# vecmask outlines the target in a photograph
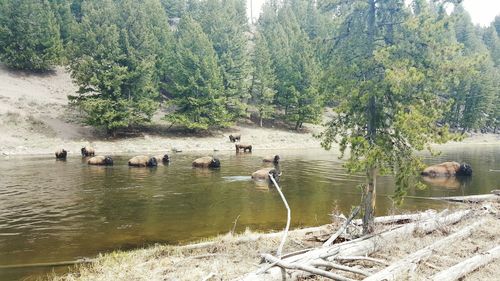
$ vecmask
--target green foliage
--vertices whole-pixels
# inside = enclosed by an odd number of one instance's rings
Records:
[[[70,65],[72,77],[79,86],[78,95],[70,98],[87,114],[87,123],[96,126],[102,127],[111,132],[134,125],[141,124],[149,121],[158,106],[159,78],[162,74],[161,62],[165,61],[168,55],[170,40],[166,17],[158,0],[144,0],[140,1],[128,0],[117,2],[110,0],[103,1],[87,1],[81,8],[82,16],[78,34],[74,40]]]
[[[2,3],[2,10],[0,14],[0,60],[10,67],[18,69],[38,71],[49,70],[59,63],[61,59],[62,47],[59,28],[55,17],[47,0],[37,1],[3,0]]]
[[[242,116],[246,109],[246,105],[245,101],[251,96],[248,96],[250,68],[249,62],[247,33],[248,31],[248,20],[246,13],[245,1],[241,0],[201,0],[197,5],[192,7],[191,13],[193,17],[201,26],[204,32],[208,37],[212,43],[217,56],[217,62],[221,69],[225,96],[227,101],[226,108],[231,115],[233,120],[237,117]]]
[[[211,127],[220,127],[227,126],[231,118],[226,109],[226,98],[224,95],[224,88],[215,52],[210,41],[198,23],[188,16],[182,19],[178,27],[177,38],[172,58],[167,66],[168,80],[165,86],[171,97],[170,103],[175,107],[175,112],[165,116],[167,120],[186,127],[190,129],[207,129]]]
[[[407,188],[416,183],[415,178],[422,166],[420,159],[413,154],[413,150],[422,150],[431,142],[441,143],[451,138],[446,126],[438,126],[437,122],[442,117],[443,109],[447,109],[447,102],[440,99],[437,93],[447,90],[451,77],[451,61],[456,55],[459,48],[448,39],[447,20],[433,14],[425,1],[415,1],[411,10],[398,1],[385,1],[380,5],[376,6],[364,1],[356,1],[350,5],[334,6],[343,12],[343,20],[333,37],[338,38],[333,44],[329,83],[334,84],[336,102],[340,105],[335,109],[335,115],[322,135],[322,145],[329,150],[333,141],[339,143],[342,156],[349,148],[349,157],[345,165],[350,172],[365,171],[372,179],[377,171],[383,174],[394,174],[396,178],[396,198],[401,200]]]
[[[455,9],[451,16],[456,40],[462,44],[461,54],[456,59],[454,63],[454,79],[448,95],[446,96],[452,103],[451,109],[447,112],[445,120],[454,128],[463,132],[484,127],[488,123],[492,123],[489,119],[494,118],[493,110],[495,96],[498,91],[495,85],[498,78],[498,71],[494,66],[495,59],[500,51],[496,49],[499,45],[498,39],[493,28],[484,30],[484,35],[479,34],[479,31],[473,25],[468,14],[460,4]]]
[[[271,63],[271,56],[265,38],[256,33],[255,48],[252,62],[254,67],[252,75],[252,84],[251,89],[252,101],[258,109],[260,120],[260,125],[262,128],[262,119],[271,117],[274,112],[274,106],[273,102],[275,94],[274,86],[276,82],[276,80]]]
[[[322,111],[322,101],[319,87],[319,83],[321,75],[321,69],[316,56],[314,48],[307,34],[300,25],[292,8],[292,3],[285,2],[283,7],[279,8],[270,4],[264,7],[262,18],[259,21],[259,31],[268,43],[272,59],[272,63],[277,81],[275,85],[276,92],[275,101],[276,105],[283,110],[285,119],[294,122],[296,129],[302,126],[303,122],[310,122],[315,123],[319,121]]]

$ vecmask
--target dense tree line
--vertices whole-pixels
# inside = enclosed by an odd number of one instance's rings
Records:
[[[410,5],[400,0],[385,0],[376,2],[374,22],[368,23],[372,1],[298,0],[268,0],[258,21],[254,26],[249,26],[244,0],[42,0],[38,1],[0,0],[0,60],[9,67],[37,71],[49,70],[60,64],[67,65],[79,89],[70,99],[85,112],[87,123],[113,131],[149,122],[160,106],[167,107],[165,119],[177,125],[192,129],[204,129],[227,126],[239,118],[256,114],[262,126],[263,120],[280,118],[298,129],[306,122],[318,123],[321,119],[325,106],[333,107],[342,119],[369,124],[371,128],[390,128],[399,122],[397,118],[415,118],[399,113],[409,111],[414,115],[419,109],[422,118],[432,116],[437,130],[447,125],[459,132],[474,130],[498,130],[500,115],[500,16],[488,27],[474,26],[467,12],[458,3],[451,14],[445,13],[442,1],[413,0]],[[372,120],[385,120],[385,124],[354,117],[369,103],[375,110]]]

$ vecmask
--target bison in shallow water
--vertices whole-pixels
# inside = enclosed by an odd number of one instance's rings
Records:
[[[108,166],[113,165],[113,161],[111,157],[109,156],[95,156],[91,158],[86,162],[90,165],[103,165]]]
[[[470,165],[466,163],[461,164],[457,162],[445,162],[439,164],[430,166],[424,169],[422,173],[420,173],[424,176],[433,177],[440,177],[461,176],[472,176],[472,169]]]
[[[96,156],[95,155],[95,149],[89,146],[84,146],[86,147],[81,148],[81,153],[82,157]]]
[[[66,159],[67,155],[67,151],[64,149],[60,149],[55,152],[55,155],[56,159],[60,159],[62,160]]]
[[[264,168],[260,169],[253,173],[252,172],[251,178],[256,181],[265,181],[269,183],[270,184],[272,184],[271,180],[269,175],[272,175],[276,182],[279,182],[281,176],[281,172],[278,166],[274,166],[276,167]]]
[[[237,153],[240,152],[240,148],[241,149],[245,152],[252,152],[252,145],[244,144],[235,144],[236,151]]]
[[[128,161],[128,165],[130,166],[139,167],[153,167],[157,166],[157,160],[155,157],[143,156],[135,156]]]
[[[162,155],[159,155],[155,156],[156,159],[158,163],[162,163],[164,165],[168,165],[170,161],[170,159],[168,155],[166,154]]]
[[[220,166],[220,160],[216,158],[208,156],[204,156],[206,157],[203,157],[196,159],[192,162],[192,166],[194,167],[203,168],[219,168]]]
[[[230,135],[229,134],[229,138],[231,142],[241,141],[239,140],[241,140],[241,136],[240,134],[236,134],[232,135],[234,134]]]

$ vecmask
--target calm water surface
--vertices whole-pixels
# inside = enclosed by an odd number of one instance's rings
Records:
[[[252,154],[217,153],[223,167],[216,171],[193,169],[190,164],[194,158],[206,155],[202,153],[187,153],[171,154],[172,165],[153,168],[130,168],[125,164],[131,155],[115,156],[115,167],[88,166],[77,156],[69,157],[67,161],[56,161],[50,157],[14,157],[0,160],[0,280],[16,280],[29,275],[54,270],[46,267],[6,268],[1,266],[65,261],[94,256],[100,252],[141,247],[159,242],[177,244],[228,232],[238,216],[237,232],[246,229],[259,230],[282,229],[287,215],[278,194],[274,189],[259,189],[250,179],[250,174],[262,166],[261,158],[276,151],[257,151]],[[294,227],[319,225],[329,222],[329,214],[335,207],[345,212],[360,201],[360,193],[356,186],[364,180],[363,176],[347,175],[335,153],[318,150],[278,151],[282,158],[283,175],[280,184],[292,209],[292,223]],[[486,193],[499,187],[500,172],[489,170],[500,170],[500,147],[492,144],[446,148],[441,156],[425,158],[428,163],[437,163],[450,160],[470,162],[475,172],[469,182],[447,182],[431,183],[426,190],[410,190],[409,195],[419,197],[461,195]],[[394,189],[392,177],[380,177],[378,181],[377,214],[382,215],[394,206],[388,197]],[[412,210],[447,207],[445,203],[419,198],[407,198],[401,209]]]

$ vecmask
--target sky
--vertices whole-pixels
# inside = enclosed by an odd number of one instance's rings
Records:
[[[487,26],[494,20],[495,16],[500,15],[500,0],[464,0],[463,4],[466,10],[470,13],[472,20],[474,24],[478,24],[482,26]],[[254,20],[257,20],[260,9],[265,0],[247,0],[247,4],[248,14],[250,18],[250,2],[252,2],[253,10],[253,14]]]

